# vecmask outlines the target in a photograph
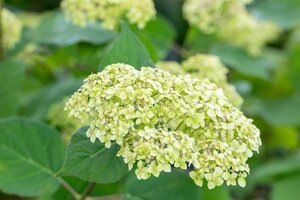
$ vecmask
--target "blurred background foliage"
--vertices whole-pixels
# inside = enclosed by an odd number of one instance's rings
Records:
[[[181,15],[182,0],[156,0],[156,7],[159,14],[155,21],[150,22],[144,30],[140,30],[134,27],[130,27],[147,48],[154,63],[163,60],[174,60],[179,61],[197,52],[217,54],[230,70],[229,79],[236,87],[245,100],[243,110],[247,116],[253,118],[260,130],[263,143],[259,155],[255,155],[249,162],[251,171],[246,188],[222,186],[210,191],[204,187],[200,188],[196,187],[193,182],[180,172],[162,175],[157,179],[153,178],[149,181],[139,182],[133,177],[125,178],[117,183],[97,186],[92,195],[108,195],[124,191],[129,194],[123,199],[147,200],[168,199],[177,200],[190,199],[219,200],[236,199],[247,199],[296,200],[300,199],[300,146],[299,142],[300,110],[300,0],[258,0],[249,6],[249,10],[258,18],[271,20],[281,27],[283,31],[278,39],[266,47],[261,56],[253,57],[244,50],[219,41],[213,34],[205,34],[194,28],[189,27]],[[106,30],[96,24],[92,24],[84,28],[76,26],[67,21],[59,11],[60,0],[6,0],[6,7],[14,11],[25,25],[21,41],[7,54],[19,59],[8,59],[0,64],[0,107],[6,107],[0,110],[0,117],[5,117],[17,114],[41,119],[50,123],[49,114],[52,107],[74,92],[81,84],[83,78],[94,72],[98,71],[98,67],[107,47],[118,34]],[[72,199],[62,187],[52,196],[41,199]],[[68,182],[75,187],[78,191],[83,190],[87,183],[75,178],[68,178]],[[0,199],[17,199],[19,198],[0,194]]]

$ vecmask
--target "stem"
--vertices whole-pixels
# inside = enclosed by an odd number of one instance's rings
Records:
[[[80,200],[85,200],[86,198],[92,191],[96,185],[96,183],[89,183],[89,184],[84,191],[81,196]]]
[[[175,130],[175,131],[179,130],[179,129],[183,123],[185,121],[183,120],[182,120]]]
[[[77,199],[81,199],[81,195],[78,194],[65,180],[61,178],[58,178],[58,180],[63,187],[75,198],[73,199],[79,200]]]
[[[112,195],[103,196],[95,197],[88,197],[84,200],[117,200],[121,199],[121,197],[125,196],[122,194],[114,194]]]
[[[3,14],[3,10],[4,0],[0,0],[0,61],[3,60],[4,56],[4,52],[3,41],[3,32],[2,23],[3,19],[2,18]]]

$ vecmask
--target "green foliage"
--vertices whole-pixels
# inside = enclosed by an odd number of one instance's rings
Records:
[[[36,118],[42,118],[42,119],[46,117],[48,112],[51,105],[57,102],[70,95],[78,89],[82,83],[82,80],[70,79],[66,79],[66,80],[52,84],[49,86],[45,87],[28,99],[24,107],[24,111],[26,114]]]
[[[264,20],[269,20],[275,22],[283,28],[287,29],[295,27],[299,25],[300,21],[300,1],[298,0],[266,0],[262,1],[257,1],[257,3],[253,5],[252,11],[255,15]]]
[[[122,22],[121,25],[121,31],[119,35],[110,46],[109,46],[105,55],[102,59],[101,62],[99,70],[100,69],[101,70],[108,65],[115,63],[124,63],[129,64],[139,69],[143,66],[154,66],[153,62],[150,57],[150,56],[145,47],[134,34],[126,24],[126,23]]]
[[[134,30],[137,35],[141,41],[145,45],[147,49],[150,54],[153,61],[157,62],[165,58],[170,50],[171,48],[176,35],[175,36],[175,31],[173,26],[164,18],[161,16],[157,16],[155,20],[148,23],[144,30],[140,30],[136,28]]]
[[[126,199],[132,200],[136,200],[136,198],[151,200],[163,199],[182,200],[190,200],[199,199],[201,196],[201,191],[199,187],[195,185],[191,178],[185,172],[179,171],[174,171],[171,173],[165,173],[161,174],[158,178],[153,177],[145,181],[140,181],[133,175],[130,176],[127,181],[125,191],[131,195],[131,198]],[[184,188],[184,191],[181,190]]]
[[[99,23],[91,23],[84,27],[80,27],[73,24],[64,17],[62,13],[57,12],[46,15],[42,20],[40,24],[37,29],[32,31],[32,41],[36,43],[56,45],[61,46],[65,46],[73,44],[80,42],[87,42],[93,44],[97,44],[97,45],[105,43],[111,40],[115,37],[114,33],[102,28]]]
[[[67,150],[66,161],[62,169],[59,173],[59,175],[70,176],[75,176],[83,180],[91,182],[102,183],[109,183],[117,181],[128,172],[128,168],[121,158],[118,158],[116,155],[119,149],[118,145],[114,144],[108,150],[103,144],[98,141],[92,144],[89,139],[86,135],[87,127],[86,127],[79,130],[72,138],[70,142],[69,146]]]
[[[24,64],[18,60],[14,60],[10,59],[12,60],[7,60],[0,62],[0,118],[2,117],[6,117],[16,115],[18,110],[22,83],[23,78]]]
[[[0,181],[0,190],[4,192],[24,196],[35,196],[51,194],[58,190],[59,184],[55,177],[57,172],[63,163],[64,155],[64,147],[62,141],[58,132],[44,124],[43,123],[27,119],[17,118],[0,121]]]

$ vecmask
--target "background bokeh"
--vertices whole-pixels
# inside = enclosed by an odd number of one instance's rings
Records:
[[[258,0],[251,4],[248,9],[258,18],[270,20],[276,23],[282,30],[280,37],[265,48],[261,56],[256,57],[250,55],[242,49],[228,45],[220,41],[212,34],[205,34],[194,28],[189,27],[181,15],[182,0],[156,0],[156,7],[159,13],[159,22],[154,22],[143,30],[131,27],[145,45],[155,62],[166,59],[180,61],[196,52],[209,53],[219,56],[230,70],[229,79],[236,87],[245,100],[243,107],[246,116],[253,118],[255,124],[259,127],[263,144],[258,155],[256,154],[249,161],[251,172],[247,180],[246,188],[222,186],[210,191],[205,188],[201,188],[201,199],[208,200],[246,199],[253,200],[267,199],[274,200],[300,200],[300,142],[299,138],[300,112],[300,0]],[[9,85],[13,94],[15,88],[21,88],[19,93],[13,97],[20,105],[16,112],[20,115],[39,118],[62,130],[59,120],[55,121],[56,115],[49,114],[55,104],[58,108],[61,101],[79,87],[83,78],[96,71],[100,60],[107,45],[105,41],[97,41],[97,33],[93,32],[84,33],[74,26],[66,25],[62,16],[56,13],[59,6],[60,0],[6,0],[6,7],[16,12],[25,25],[22,38],[15,48],[7,53],[19,57],[24,67],[22,73],[23,84],[18,86],[18,81],[12,80],[4,80],[5,70],[0,71],[0,89],[2,84]],[[126,182],[128,188],[133,181],[126,180],[117,183],[97,186],[93,193],[98,195],[112,194],[121,189]],[[162,199],[164,192],[154,187],[150,185],[132,189],[147,192],[145,199]],[[42,199],[72,199],[62,188],[52,197],[46,197]],[[67,179],[79,191],[83,189],[86,183],[74,178]],[[188,184],[183,184],[180,191],[171,191],[175,195],[182,193],[187,193],[192,186]],[[185,183],[185,177],[174,179],[166,176],[164,184],[171,184],[175,181]],[[0,193],[0,199],[19,199],[19,197],[9,196]],[[82,40],[82,34],[86,34],[88,40]],[[9,115],[0,111],[0,117]]]

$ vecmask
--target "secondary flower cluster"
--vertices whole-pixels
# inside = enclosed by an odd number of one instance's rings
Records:
[[[219,87],[223,89],[225,95],[228,99],[230,103],[239,108],[240,108],[243,102],[242,97],[238,94],[233,85],[229,84],[227,80],[227,76],[228,70],[222,63],[218,57],[216,56],[205,54],[198,54],[191,57],[181,63],[181,65],[176,62],[170,61],[166,61],[158,63],[157,65],[160,69],[165,70],[173,74],[189,74],[193,77],[197,78],[201,80],[208,79]]]
[[[15,15],[6,9],[3,9],[2,12],[2,24],[1,22],[2,27],[2,31],[3,31],[2,35],[3,45],[4,49],[9,49],[15,46],[15,45],[19,40],[20,39],[22,30],[22,26],[21,22],[17,19]]]
[[[153,0],[63,0],[61,5],[62,9],[68,18],[72,20],[76,24],[84,26],[90,21],[101,21],[104,27],[110,30],[115,30],[120,20],[126,18],[130,23],[135,24],[140,28],[143,28],[149,20],[150,21],[154,16],[156,12],[154,6]]]
[[[67,101],[67,99],[63,99],[65,100],[56,103],[51,106],[48,113],[47,118],[49,120],[50,124],[54,126],[59,129],[62,133],[62,135],[63,139],[66,144],[70,141],[72,134],[74,134],[80,127],[85,126],[79,120],[73,117],[69,117],[69,116],[68,112],[64,110],[64,107]]]
[[[241,186],[245,185],[245,177],[249,172],[249,168],[245,161],[252,156],[252,151],[257,151],[261,144],[259,130],[253,125],[251,120],[246,118],[239,110],[228,102],[221,89],[207,80],[200,80],[187,75],[174,76],[162,70],[144,67],[139,71],[127,64],[113,64],[105,68],[102,72],[91,75],[84,81],[84,85],[70,98],[66,105],[65,109],[73,116],[90,125],[87,135],[93,143],[98,138],[108,149],[113,141],[121,146],[117,156],[122,156],[130,169],[136,165],[135,173],[139,179],[148,179],[151,175],[158,176],[162,171],[170,172],[172,166],[186,170],[188,166],[193,167],[190,175],[198,185],[202,185],[203,179],[207,180],[210,189],[225,182],[230,185],[236,185],[236,178]]]
[[[247,0],[244,1],[240,0],[185,0],[183,11],[185,17],[190,24],[197,27],[205,33],[216,33],[218,37],[224,41],[243,48],[247,49],[248,52],[254,55],[259,54],[266,43],[275,39],[279,32],[278,27],[274,24],[270,22],[260,22],[246,10],[245,4],[252,2]]]

